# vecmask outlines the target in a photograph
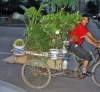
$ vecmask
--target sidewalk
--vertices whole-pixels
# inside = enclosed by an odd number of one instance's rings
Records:
[[[0,81],[0,92],[27,92],[29,91],[25,91],[25,90],[13,85],[6,82]]]

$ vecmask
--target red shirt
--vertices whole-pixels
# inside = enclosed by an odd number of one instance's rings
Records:
[[[89,32],[87,28],[86,29],[86,25],[85,27],[82,23],[78,23],[77,27],[73,30],[71,31],[70,36],[70,43],[76,43],[77,42],[80,46],[83,42],[84,37],[87,35],[88,31]]]

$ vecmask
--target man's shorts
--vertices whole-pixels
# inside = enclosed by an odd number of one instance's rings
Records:
[[[77,56],[82,59],[90,61],[92,60],[92,56],[84,49],[83,48],[82,46],[74,43],[69,45],[69,50],[75,54]]]

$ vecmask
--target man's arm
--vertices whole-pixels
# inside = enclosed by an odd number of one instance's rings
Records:
[[[98,44],[91,40],[89,36],[88,38],[88,35],[84,37],[88,42],[96,47],[98,47]],[[99,45],[99,47],[100,47],[100,46]]]
[[[96,43],[99,41],[93,36],[93,33],[92,35],[89,31],[87,34],[90,38],[92,40]]]

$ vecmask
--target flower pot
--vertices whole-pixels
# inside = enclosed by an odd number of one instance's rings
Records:
[[[54,60],[56,60],[58,57],[59,50],[57,49],[50,49],[50,58]]]
[[[14,48],[14,54],[17,55],[24,55],[25,51],[24,50],[25,45],[19,46],[15,46],[17,45],[13,44]]]

